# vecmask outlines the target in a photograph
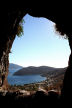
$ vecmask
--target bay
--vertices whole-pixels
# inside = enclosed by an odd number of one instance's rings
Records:
[[[40,82],[46,80],[46,77],[42,77],[41,75],[28,75],[20,76],[8,75],[7,79],[9,84],[12,85],[22,85],[22,86],[26,84],[28,84]]]

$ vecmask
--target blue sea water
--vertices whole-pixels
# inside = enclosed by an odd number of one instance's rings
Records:
[[[43,77],[40,75],[30,75],[18,76],[8,75],[8,78],[7,79],[9,84],[12,85],[22,85],[34,83],[40,82],[47,79],[45,78],[47,77]]]

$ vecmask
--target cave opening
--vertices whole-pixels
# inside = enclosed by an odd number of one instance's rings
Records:
[[[72,105],[71,101],[72,95],[72,86],[71,88],[72,82],[72,22],[71,9],[68,8],[63,6],[63,8],[56,8],[56,11],[55,8],[55,4],[54,6],[53,4],[54,8],[53,7],[50,13],[51,4],[49,9],[49,6],[48,6],[45,8],[41,7],[29,8],[22,7],[14,8],[8,8],[8,10],[3,12],[1,16],[2,20],[1,19],[2,24],[1,28],[2,30],[2,34],[0,40],[0,101],[2,106],[4,105],[15,104],[17,105],[22,104],[27,108],[27,107],[29,108],[30,106],[34,108],[34,106],[39,107],[43,106],[46,107],[50,105],[51,108],[51,106],[54,107],[55,106],[59,107],[60,105],[60,103],[62,107],[64,102],[64,106],[68,106]],[[55,91],[53,92],[46,92],[48,93],[46,96],[45,92],[37,92],[36,94],[26,97],[22,97],[24,96],[23,94],[25,93],[29,95],[29,92],[27,92],[23,91],[19,93],[19,91],[11,92],[8,91],[7,86],[5,82],[8,74],[9,61],[8,57],[9,57],[10,50],[17,33],[17,28],[19,23],[23,17],[24,15],[25,17],[26,13],[28,13],[33,16],[37,17],[41,17],[41,16],[55,22],[56,24],[57,31],[62,35],[66,34],[68,38],[70,48],[71,52],[70,57],[69,55],[68,67],[65,73],[63,83],[63,89],[62,87],[60,98],[59,96]],[[12,89],[15,90],[15,87]],[[5,17],[5,13],[6,11],[6,15]],[[4,14],[4,18],[3,16]],[[63,60],[62,61],[63,63]],[[9,85],[8,86],[9,88]],[[23,89],[24,91],[24,88]]]
[[[31,86],[31,84],[28,89],[30,89],[30,86],[32,91],[32,88],[37,90],[42,88],[47,90],[48,89],[61,89],[59,88],[61,85],[63,80],[65,68],[67,68],[68,64],[69,54],[70,56],[70,50],[68,45],[68,41],[64,39],[62,39],[60,35],[56,33],[54,26],[55,26],[55,23],[45,18],[36,18],[31,16],[27,14],[24,18],[25,23],[24,23],[23,27],[24,31],[24,36],[23,36],[19,38],[16,36],[14,43],[13,42],[12,52],[9,59],[10,61],[10,63],[13,63],[21,66],[23,66],[19,68],[19,69],[8,73],[10,74],[8,75],[10,78],[9,80],[8,78],[8,83],[9,81],[14,85],[18,84],[13,84],[15,79],[11,79],[11,78],[14,74],[13,72],[15,72],[24,67],[27,68],[31,68],[29,69],[36,67],[36,68],[41,67],[45,69],[47,68],[47,66],[52,68],[52,67],[56,68],[55,70],[51,70],[52,75],[53,75],[53,71],[55,71],[55,76],[47,76],[49,75],[48,72],[43,74],[47,74],[42,76],[48,77],[47,78],[47,79],[43,84],[43,85],[38,84],[36,85],[33,84],[32,87]],[[49,85],[55,81],[54,85],[52,85],[48,88]],[[25,85],[24,89],[26,89],[27,90]],[[60,73],[58,72],[62,72],[62,74]],[[56,74],[59,73],[60,75]],[[8,70],[10,71],[10,69]],[[25,74],[26,76],[26,73]],[[18,80],[19,82],[19,79]],[[17,80],[16,81],[17,83]],[[23,87],[22,88],[23,90]]]

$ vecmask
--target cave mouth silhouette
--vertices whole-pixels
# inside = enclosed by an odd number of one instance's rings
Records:
[[[9,63],[8,59],[10,50],[12,46],[12,44],[15,38],[17,30],[17,27],[19,23],[23,17],[27,13],[31,14],[32,16],[41,17],[42,17],[42,16],[51,20],[55,22],[57,26],[58,31],[62,34],[66,34],[68,37],[69,44],[71,51],[70,57],[69,58],[68,67],[65,74],[63,83],[63,87],[61,95],[61,99],[63,99],[63,103],[65,100],[65,105],[69,105],[68,106],[72,105],[72,102],[70,101],[72,97],[72,86],[71,88],[72,82],[71,84],[72,80],[72,22],[71,9],[69,8],[67,8],[66,4],[64,8],[64,3],[62,8],[60,4],[60,7],[59,8],[55,10],[55,5],[52,6],[54,6],[52,10],[47,6],[46,8],[40,7],[28,8],[24,7],[20,8],[21,7],[15,8],[17,7],[13,8],[9,8],[9,6],[7,11],[6,12],[6,16],[4,13],[5,13],[5,9],[4,11],[2,14],[1,18],[2,23],[1,27],[2,29],[2,33],[0,41],[0,50],[1,48],[0,53],[0,71],[1,77],[4,73],[6,79],[6,77],[8,73],[8,69]],[[3,98],[1,97],[0,99],[2,106],[5,102],[6,104],[6,97],[4,101],[4,96]],[[10,96],[7,93],[8,97]],[[6,29],[8,26],[8,30]],[[51,100],[51,104],[52,106],[52,102]],[[4,83],[3,83],[3,84],[7,85]],[[51,97],[50,99],[52,99]],[[47,100],[46,102],[48,102]],[[5,31],[7,32],[4,32]],[[11,95],[12,97],[12,94]]]
[[[36,18],[36,17],[35,16],[35,18]],[[48,19],[47,18],[47,20],[48,20]],[[51,23],[52,23],[52,22],[51,21]],[[54,25],[55,27],[55,24]],[[54,36],[54,38],[55,38],[55,37]],[[19,43],[19,45],[20,45],[20,44]],[[55,87],[54,86],[54,88],[55,88]],[[52,89],[53,89],[53,88],[52,87]]]

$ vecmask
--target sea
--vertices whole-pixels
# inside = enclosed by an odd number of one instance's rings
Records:
[[[11,71],[10,71],[8,76],[7,79],[9,84],[12,85],[22,85],[22,86],[26,84],[31,84],[40,82],[46,80],[46,77],[42,77],[42,76],[38,74],[34,75],[29,75],[17,76],[13,75],[15,71],[16,72],[18,70],[13,70]]]

